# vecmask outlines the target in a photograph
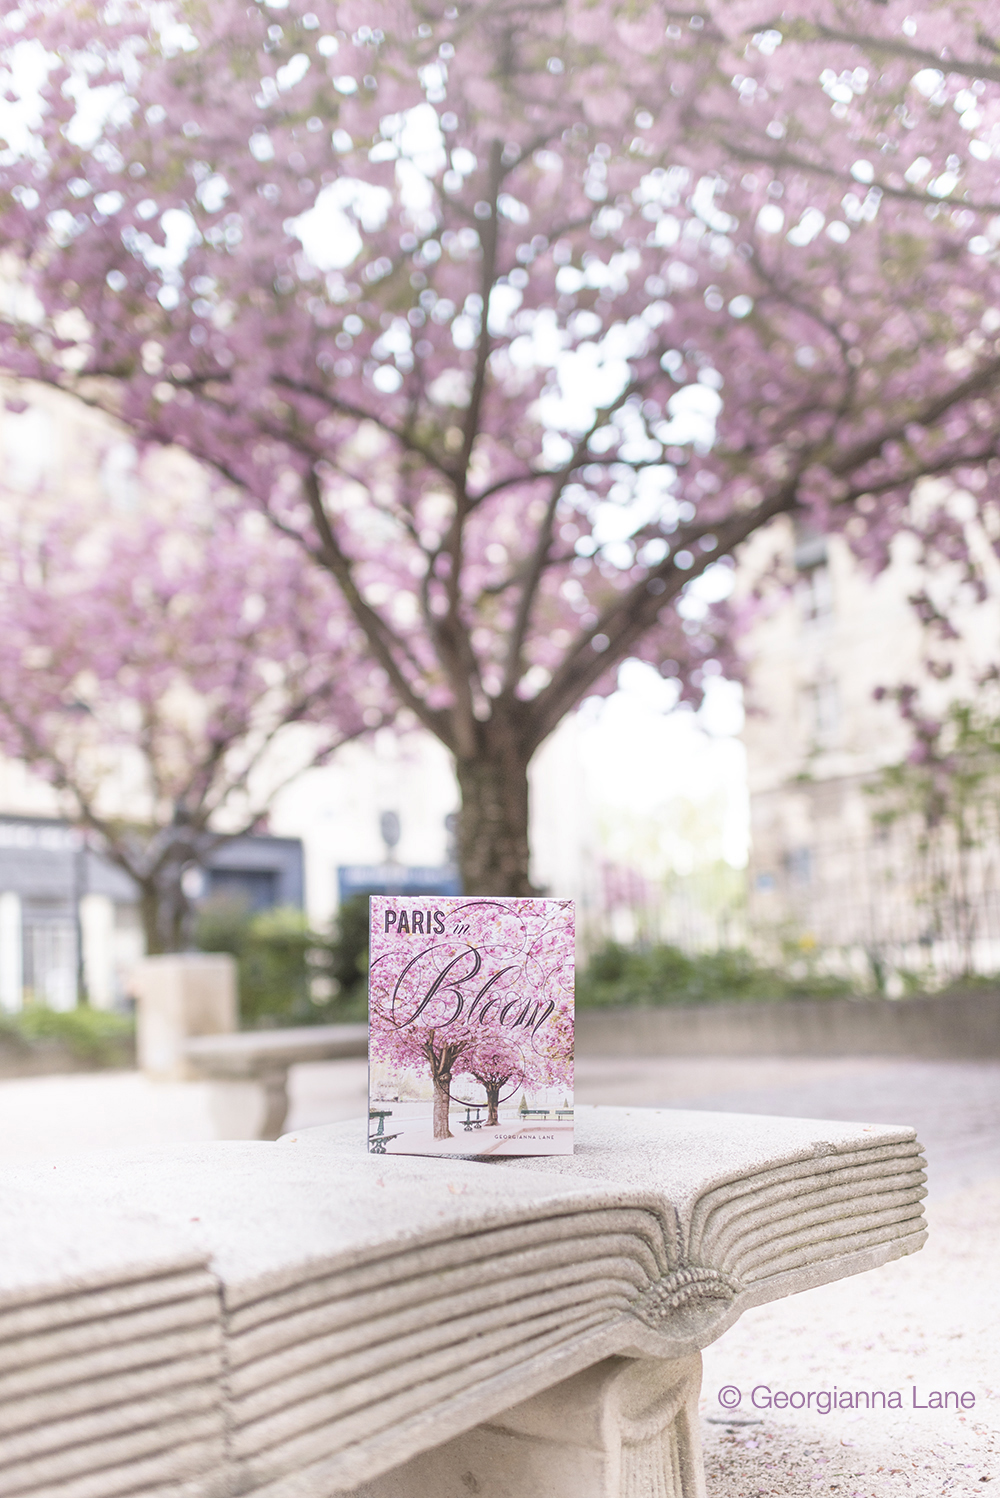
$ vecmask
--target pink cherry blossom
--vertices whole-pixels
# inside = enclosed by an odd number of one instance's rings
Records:
[[[86,830],[94,845],[136,881],[149,951],[176,950],[188,936],[184,871],[198,866],[228,837],[257,827],[278,790],[296,772],[326,760],[340,744],[382,721],[383,691],[365,662],[341,599],[319,571],[302,573],[293,543],[255,534],[240,510],[220,506],[210,518],[182,515],[169,522],[144,513],[109,529],[66,518],[42,524],[8,506],[0,578],[0,746],[53,784],[68,815]]]
[[[904,0],[797,0],[779,12],[761,0],[718,0],[681,14],[648,0],[470,1],[315,0],[278,9],[238,0],[163,8],[122,0],[96,30],[89,5],[23,2],[5,12],[8,57],[31,35],[55,58],[34,142],[0,160],[3,246],[17,292],[5,301],[2,357],[7,367],[113,408],[144,443],[178,443],[216,469],[300,549],[302,569],[332,576],[394,698],[453,752],[462,798],[460,860],[467,891],[528,894],[527,767],[535,750],[585,694],[611,691],[624,657],[653,662],[695,700],[706,668],[735,670],[735,616],[697,599],[702,574],[721,597],[730,557],[774,516],[807,512],[820,529],[844,529],[856,554],[877,571],[901,531],[915,535],[927,563],[959,557],[977,588],[983,574],[945,492],[912,498],[917,479],[935,474],[971,487],[992,546],[1000,545],[997,515],[1000,73],[980,7],[944,3],[916,13]],[[90,106],[78,112],[84,69]]]

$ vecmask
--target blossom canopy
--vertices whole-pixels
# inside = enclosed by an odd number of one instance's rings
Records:
[[[678,12],[660,3],[358,0],[150,7],[121,0],[96,29],[89,5],[24,0],[4,17],[7,66],[31,46],[45,50],[34,124],[0,161],[4,243],[13,270],[1,355],[7,367],[108,404],[146,441],[179,443],[216,468],[334,578],[396,700],[453,751],[463,798],[461,860],[468,890],[528,892],[525,769],[536,748],[587,692],[608,692],[626,655],[650,661],[696,698],[707,674],[736,667],[723,600],[733,551],[777,514],[808,510],[820,528],[845,528],[856,551],[877,568],[902,529],[917,535],[928,559],[958,557],[978,583],[978,566],[948,499],[914,504],[915,481],[945,474],[973,489],[995,546],[998,433],[1000,56],[975,5],[798,1],[780,12],[747,0]]]

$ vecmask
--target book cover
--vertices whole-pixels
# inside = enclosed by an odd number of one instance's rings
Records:
[[[369,1041],[369,1151],[430,1155],[553,1155],[573,1152],[574,907],[568,899],[372,896],[370,903]]]

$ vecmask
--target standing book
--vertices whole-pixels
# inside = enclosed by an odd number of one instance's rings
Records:
[[[369,1043],[369,1151],[386,1154],[514,1156],[573,1153],[574,914],[573,901],[529,898],[414,897],[385,895],[370,900]]]

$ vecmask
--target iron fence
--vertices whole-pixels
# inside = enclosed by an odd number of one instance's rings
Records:
[[[928,829],[903,821],[872,830],[870,837],[824,840],[786,852],[782,858],[754,858],[748,876],[748,924],[754,941],[784,951],[815,952],[830,967],[882,987],[889,985],[935,986],[967,975],[1000,973],[1000,830],[963,846],[952,828]]]

